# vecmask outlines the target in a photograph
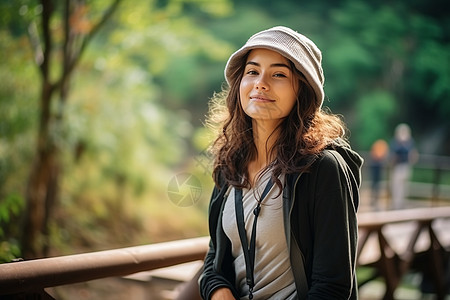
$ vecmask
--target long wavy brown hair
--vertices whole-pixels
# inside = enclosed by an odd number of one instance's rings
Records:
[[[277,177],[281,174],[287,174],[307,171],[312,163],[322,150],[338,138],[343,138],[345,134],[345,126],[340,117],[322,109],[316,98],[313,90],[303,75],[295,67],[291,61],[291,69],[295,71],[294,79],[299,81],[299,89],[296,103],[288,116],[283,120],[275,131],[279,133],[275,143],[271,148],[266,150],[270,157],[275,157],[273,161],[261,174],[270,170],[272,179],[281,189],[281,183]],[[253,138],[252,119],[246,115],[241,105],[239,88],[248,54],[242,60],[240,66],[229,79],[229,86],[223,88],[221,92],[214,95],[210,102],[206,125],[218,131],[217,136],[210,149],[214,157],[213,176],[215,183],[219,185],[219,177],[224,178],[228,184],[238,187],[251,187],[248,171],[248,165],[257,155],[257,150]]]

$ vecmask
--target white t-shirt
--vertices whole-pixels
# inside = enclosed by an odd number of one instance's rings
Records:
[[[256,243],[254,276],[255,284],[253,291],[254,299],[296,299],[296,289],[291,268],[284,227],[283,214],[283,204],[282,193],[275,183],[262,202],[260,213],[258,217],[256,232]],[[232,254],[235,259],[233,263],[236,274],[236,282],[242,299],[248,299],[249,288],[246,282],[246,271],[244,255],[237,226],[235,208],[235,191],[232,187],[225,203],[222,220],[225,233],[232,243]],[[268,171],[252,189],[243,189],[243,202],[245,226],[249,245],[253,225],[254,217],[253,211],[257,204],[256,197],[260,198],[271,175]],[[281,175],[280,180],[284,186],[285,178]]]

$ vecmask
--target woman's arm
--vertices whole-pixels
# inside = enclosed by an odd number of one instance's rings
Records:
[[[229,288],[220,288],[216,290],[212,293],[212,295],[211,300],[235,300],[235,298]]]
[[[359,200],[353,198],[358,194],[353,191],[359,185],[352,182],[354,178],[342,157],[336,151],[327,151],[317,167],[313,214],[312,219],[313,241],[313,255],[311,285],[308,295],[308,299],[350,299],[355,283],[355,268],[357,241],[357,227],[356,210],[354,202]]]
[[[222,272],[217,271],[214,265],[217,259],[221,264],[223,257],[222,259],[217,257],[218,253],[224,253],[226,249],[217,249],[220,247],[225,247],[224,242],[219,239],[223,238],[220,233],[224,234],[222,231],[217,229],[221,220],[220,216],[223,199],[225,196],[225,189],[219,190],[215,188],[212,195],[209,210],[209,230],[211,239],[209,245],[209,249],[204,261],[204,270],[199,280],[200,292],[203,299],[217,299],[212,298],[216,291],[218,292],[217,297],[221,296],[225,297],[225,292],[222,288],[231,292],[232,287],[229,281]],[[217,298],[218,299],[228,299],[226,298]],[[219,232],[219,236],[217,236],[217,232]],[[223,291],[219,293],[219,290]]]

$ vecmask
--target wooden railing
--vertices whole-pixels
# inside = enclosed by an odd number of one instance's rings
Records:
[[[17,299],[13,296],[45,294],[44,288],[81,282],[108,277],[129,275],[137,272],[151,270],[203,259],[208,247],[208,237],[196,238],[156,244],[89,253],[9,263],[0,265],[0,295],[13,295],[8,299]],[[446,234],[450,232],[438,232],[434,225],[437,220],[441,219],[450,218],[450,207],[435,207],[393,211],[373,212],[361,212],[358,217],[360,238],[358,248],[358,266],[372,266],[376,271],[373,277],[368,280],[378,277],[384,278],[386,286],[384,299],[393,299],[394,293],[403,275],[414,266],[415,261],[419,256],[424,257],[427,262],[426,268],[432,276],[438,299],[445,299],[444,266],[443,260],[450,244],[450,237],[444,236],[446,243],[439,240],[439,234]],[[401,239],[390,239],[388,227],[395,224],[409,224],[411,235],[407,237],[406,249],[398,250]],[[424,243],[420,237],[422,232],[427,232],[429,243]],[[183,299],[193,299],[199,296],[191,292],[192,297],[185,294]],[[194,290],[196,289],[196,279],[194,278],[189,286]]]
[[[445,218],[450,218],[450,207],[435,207],[431,208],[422,208],[377,212],[360,213],[358,217],[359,229],[358,260],[357,258],[358,267],[364,265],[373,267],[375,271],[372,277],[359,283],[360,287],[369,281],[379,277],[384,279],[386,289],[383,299],[394,299],[394,293],[404,275],[409,271],[414,269],[429,277],[434,286],[434,292],[438,299],[444,299],[448,288],[445,279],[445,272],[449,272],[448,267],[448,257],[450,242],[450,225],[442,229],[436,227],[436,221]],[[395,232],[395,225],[404,226]],[[438,236],[439,232],[441,236],[441,241]]]
[[[152,270],[203,259],[208,247],[209,237],[196,238],[134,247],[64,256],[9,263],[0,265],[0,295],[35,294],[41,294],[44,288],[76,283],[109,277],[130,275],[138,272]]]

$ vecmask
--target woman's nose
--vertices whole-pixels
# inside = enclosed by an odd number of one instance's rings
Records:
[[[267,81],[264,76],[259,76],[255,83],[255,88],[258,90],[267,90],[269,89],[269,85]]]

